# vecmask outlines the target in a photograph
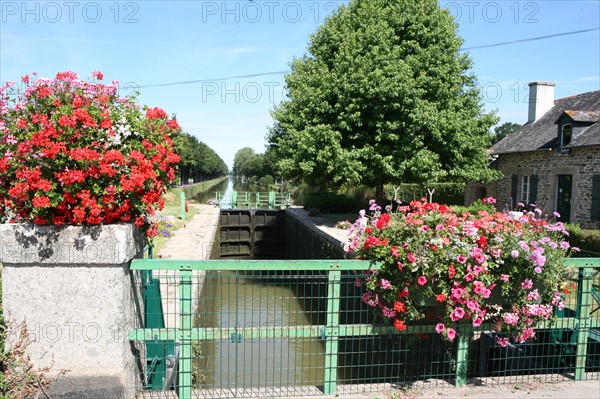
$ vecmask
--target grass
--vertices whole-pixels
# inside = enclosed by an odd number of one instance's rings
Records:
[[[157,211],[155,216],[152,218],[155,220],[165,220],[168,222],[168,226],[162,225],[171,234],[181,228],[198,213],[198,208],[189,205],[186,215],[186,220],[182,220],[181,215],[181,204],[178,196],[175,196],[176,200],[168,200],[170,193],[166,193],[165,205],[162,211]],[[153,252],[157,253],[160,249],[170,238],[170,236],[166,236],[166,237],[159,232],[158,236],[154,237],[153,244]]]
[[[165,205],[162,211],[157,211],[153,219],[166,222],[161,222],[162,227],[171,234],[182,227],[197,214],[199,210],[193,206],[189,206],[186,215],[186,220],[181,219],[181,208],[180,195],[183,191],[191,204],[195,201],[192,198],[201,192],[209,191],[228,177],[223,177],[211,180],[184,187],[176,187],[169,190],[163,197]],[[157,253],[160,249],[170,238],[170,236],[166,237],[159,232],[159,235],[154,238],[153,243],[153,253]]]

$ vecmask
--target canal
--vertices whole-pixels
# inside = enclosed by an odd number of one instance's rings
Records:
[[[196,386],[203,389],[251,389],[255,387],[322,386],[324,374],[324,342],[318,338],[256,338],[244,336],[244,328],[263,328],[324,325],[326,315],[324,298],[327,292],[327,280],[321,277],[268,274],[260,271],[233,272],[215,270],[207,273],[204,288],[200,298],[199,309],[196,325],[207,328],[226,329],[237,328],[240,333],[233,333],[225,339],[201,341],[196,366],[203,374],[196,379]],[[231,191],[256,191],[257,187],[230,179],[216,188],[221,191],[223,200],[229,200]],[[212,252],[214,259],[220,259],[220,243],[216,241]],[[227,209],[229,204],[221,202],[220,207]]]
[[[255,338],[245,328],[259,328],[266,332],[275,327],[320,326],[326,325],[328,280],[324,275],[286,275],[249,272],[212,271],[207,274],[206,283],[199,307],[205,310],[198,315],[197,325],[206,328],[236,330],[220,340],[207,340],[200,342],[201,354],[197,359],[197,368],[202,371],[202,377],[196,387],[207,390],[243,390],[250,393],[253,389],[269,387],[297,392],[301,388],[324,386],[325,356],[324,336],[303,338]],[[448,348],[436,334],[424,333],[419,340],[391,333],[385,335],[369,336],[339,337],[336,377],[338,384],[369,384],[403,380],[407,381],[449,374]],[[355,276],[342,277],[339,324],[368,324],[373,322],[370,310],[362,304],[360,292],[354,285]]]
[[[326,293],[326,284],[324,280],[309,282],[299,279],[292,283],[281,276],[267,275],[257,272],[245,272],[215,271],[209,273],[200,306],[207,311],[201,313],[198,322],[201,326],[220,329],[236,327],[240,331],[222,340],[203,341],[200,368],[204,370],[203,388],[216,389],[248,389],[256,387],[319,386],[323,385],[324,343],[318,338],[256,338],[244,336],[244,328],[263,328],[305,326],[323,323],[325,315],[324,303],[320,304],[313,299],[321,297]]]
[[[254,192],[261,191],[261,186],[254,185],[240,180],[238,179],[230,178],[213,187],[210,191],[198,193],[194,198],[195,201],[199,203],[206,203],[216,198],[216,192],[220,192],[222,200],[219,204],[221,208],[226,209],[230,208],[231,191],[246,192]],[[262,191],[267,191],[263,187]]]
[[[201,341],[195,358],[196,370],[202,371],[197,375],[195,387],[205,390],[252,390],[259,387],[271,387],[281,389],[287,387],[320,387],[324,386],[325,366],[325,353],[324,336],[304,338],[258,338],[249,334],[244,328],[264,328],[264,333],[273,327],[322,326],[326,324],[326,313],[328,282],[324,275],[305,274],[287,275],[255,271],[235,272],[219,270],[207,272],[204,288],[201,294],[196,324],[200,327],[229,331],[227,336],[218,339]],[[402,374],[423,374],[424,370],[407,366],[409,357],[414,364],[416,359],[405,338],[397,335],[384,335],[368,337],[340,337],[337,360],[337,379],[339,384],[373,383],[395,380]],[[361,302],[361,290],[355,286],[355,276],[343,276],[340,324],[362,324],[372,322],[369,309]],[[223,198],[229,198],[230,190],[248,191],[256,188],[230,180],[222,185]],[[216,242],[212,252],[216,259],[220,259],[220,243]],[[445,353],[436,347],[436,353]]]

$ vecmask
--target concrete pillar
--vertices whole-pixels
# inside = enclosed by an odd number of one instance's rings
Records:
[[[131,259],[142,256],[144,240],[136,228],[128,224],[100,226],[36,226],[29,224],[1,224],[0,229],[0,261],[3,265],[2,278],[2,296],[4,312],[7,323],[7,348],[20,339],[20,332],[24,325],[28,341],[27,352],[35,368],[49,368],[48,377],[67,370],[48,391],[52,397],[69,397],[73,391],[84,397],[98,397],[133,398],[139,373],[136,363],[136,349],[127,338],[127,331],[137,325],[134,303],[140,299],[135,293],[129,263]]]

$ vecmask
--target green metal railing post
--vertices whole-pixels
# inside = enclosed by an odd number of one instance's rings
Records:
[[[237,190],[236,192],[235,190],[231,192],[231,202],[230,206],[233,208],[236,208],[237,206]]]
[[[180,272],[180,313],[179,317],[180,343],[179,372],[179,399],[192,399],[192,384],[192,321],[192,268],[188,265],[182,265]]]
[[[326,317],[326,334],[325,339],[324,394],[329,395],[335,393],[337,388],[337,370],[339,334],[339,323],[341,274],[341,270],[329,270]]]
[[[269,208],[271,209],[275,208],[275,192],[271,192],[273,191],[269,192]]]
[[[456,363],[456,369],[455,386],[463,386],[467,384],[468,366],[468,355],[471,338],[473,331],[472,326],[469,325],[460,326],[458,333]]]
[[[181,213],[181,218],[182,220],[186,220],[186,197],[184,192],[181,192],[180,195],[180,201],[181,207],[180,205]]]
[[[585,368],[586,364],[589,329],[590,298],[592,273],[593,269],[579,269],[576,316],[578,325],[576,357],[576,361],[574,377],[575,380],[585,380]]]

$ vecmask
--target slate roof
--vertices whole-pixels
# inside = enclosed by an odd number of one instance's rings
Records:
[[[576,147],[596,145],[600,145],[600,123],[597,122],[592,125],[575,137],[572,141],[567,147]]]
[[[523,125],[519,130],[507,136],[490,148],[490,154],[496,154],[548,150],[556,147],[558,139],[558,129],[557,120],[566,112],[575,122],[596,122],[582,132],[570,143],[569,147],[600,145],[600,90],[555,100],[553,107],[537,121]]]
[[[573,121],[578,122],[598,122],[600,119],[600,111],[584,111],[566,110],[562,113],[570,117]]]

